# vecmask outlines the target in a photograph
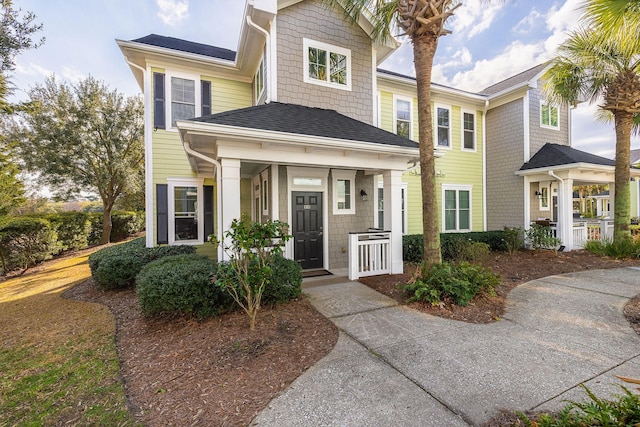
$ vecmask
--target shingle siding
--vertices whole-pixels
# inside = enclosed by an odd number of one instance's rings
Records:
[[[336,110],[345,115],[369,124],[373,124],[373,100],[372,85],[373,73],[371,40],[361,28],[348,22],[339,8],[329,9],[319,0],[308,0],[278,11],[277,24],[278,101],[282,102]],[[330,88],[303,82],[303,55],[303,38],[305,38],[351,50],[352,75],[351,73],[352,91]]]
[[[505,226],[524,227],[523,214],[524,199],[523,192],[523,178],[516,176],[515,172],[521,167],[524,161],[524,116],[523,99],[519,99],[487,111],[486,120],[487,160],[487,226],[489,230],[496,230],[501,229]]]
[[[559,128],[558,130],[541,127],[541,123],[540,102],[544,97],[540,88],[544,82],[538,81],[538,89],[532,89],[529,91],[530,109],[530,118],[529,122],[530,128],[530,153],[529,158],[533,156],[545,143],[552,143],[564,145],[570,145],[568,128],[569,122],[569,113],[567,104],[560,106],[559,111]]]

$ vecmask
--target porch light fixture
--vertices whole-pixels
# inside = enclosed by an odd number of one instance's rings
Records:
[[[361,189],[360,193],[362,200],[362,201],[366,201],[368,200],[367,197],[368,195],[364,189]]]
[[[536,197],[537,195],[538,199],[541,199],[542,195],[543,194],[539,191],[535,191],[534,195],[535,194]]]

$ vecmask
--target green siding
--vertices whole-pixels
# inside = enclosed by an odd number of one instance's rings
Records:
[[[393,93],[381,91],[380,94],[380,106],[381,110],[380,121],[380,126],[381,128],[390,132],[393,132]]]

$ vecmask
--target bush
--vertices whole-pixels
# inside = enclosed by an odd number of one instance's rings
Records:
[[[103,214],[100,212],[95,212],[93,213],[89,213],[89,219],[90,225],[89,229],[88,244],[91,245],[95,245],[99,244],[101,240],[102,230]]]
[[[599,256],[606,256],[619,259],[626,258],[640,258],[640,240],[630,240],[619,243],[615,243],[610,239],[606,239],[602,240],[589,240],[584,244],[584,249]]]
[[[407,302],[421,301],[436,305],[441,302],[465,306],[477,295],[481,293],[495,294],[495,286],[500,282],[500,278],[488,269],[480,266],[464,262],[459,264],[449,263],[435,264],[428,270],[423,262],[418,277],[414,277],[412,281],[404,287],[405,291],[412,295]]]
[[[39,262],[43,261],[50,258],[58,252],[57,238],[56,233],[49,221],[41,218],[16,217],[8,220],[0,230],[0,258],[3,274],[9,271],[21,268],[25,270]]]
[[[524,236],[525,234],[523,229],[519,227],[509,227],[505,226],[503,230],[504,234],[504,239],[506,251],[510,254],[512,254],[524,247]]]
[[[475,242],[486,243],[491,251],[506,251],[505,231],[488,231],[486,232],[450,233],[441,233],[440,236],[442,256],[443,260],[460,260],[464,259],[463,254],[467,249],[468,244]],[[403,235],[403,260],[407,262],[414,262],[418,263],[422,261],[423,253],[423,234]]]
[[[61,250],[80,249],[88,246],[88,242],[91,225],[89,219],[88,214],[81,212],[62,212],[64,213],[46,215],[45,218],[50,221],[57,234],[58,244]]]
[[[143,267],[136,279],[136,289],[142,310],[146,315],[167,314],[193,314],[200,318],[216,315],[231,307],[233,302],[226,292],[221,288],[215,285],[211,279],[217,270],[217,264],[206,256],[194,254],[168,256],[151,262]]]
[[[134,235],[142,230],[144,225],[140,219],[141,217],[135,212],[112,212],[111,218],[112,220],[112,228],[110,238],[111,242],[116,242],[124,240],[133,235]]]
[[[194,246],[168,246],[145,248],[145,238],[139,238],[128,242],[108,247],[96,252],[89,257],[89,265],[94,279],[100,288],[106,290],[126,288],[134,285],[136,275],[141,271],[142,267],[154,260],[173,255],[188,254],[193,254],[196,250]]]
[[[299,297],[301,293],[302,275],[300,264],[293,260],[287,259],[279,255],[273,257],[270,264],[271,268],[271,276],[269,281],[265,287],[262,298],[263,302],[273,304],[286,302]]]

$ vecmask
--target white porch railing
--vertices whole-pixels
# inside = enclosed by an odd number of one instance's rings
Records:
[[[377,231],[375,232],[353,232],[349,234],[349,280],[356,280],[360,277],[376,275],[389,274],[391,270],[391,260],[390,241],[391,233],[386,231]]]
[[[581,221],[574,222],[572,231],[573,241],[573,248],[583,248],[587,240],[592,240],[611,239],[613,236],[613,220],[602,220],[597,222]],[[557,236],[557,224],[553,223],[551,225],[552,232],[554,237]]]

